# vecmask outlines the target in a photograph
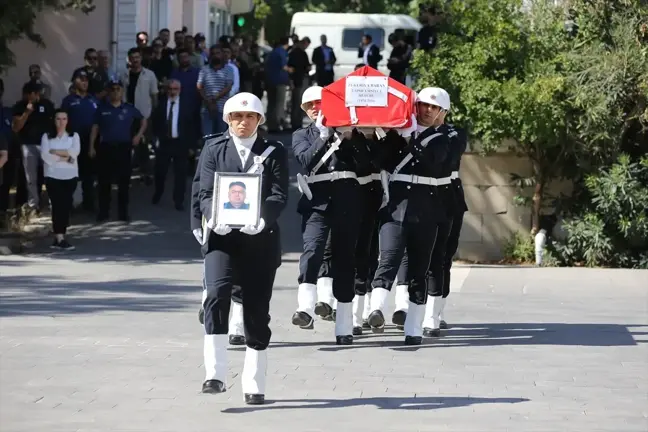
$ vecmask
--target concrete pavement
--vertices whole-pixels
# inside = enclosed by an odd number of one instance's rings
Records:
[[[296,303],[297,259],[300,248],[295,189],[282,221],[285,261],[278,274],[272,304],[273,341],[269,353],[267,406],[245,407],[239,386],[244,350],[231,348],[229,391],[221,395],[200,395],[202,378],[202,330],[196,315],[200,298],[201,263],[197,243],[187,231],[188,216],[174,211],[169,194],[160,208],[149,205],[151,191],[134,186],[133,224],[76,225],[72,232],[76,252],[62,253],[41,249],[24,256],[0,257],[0,432],[39,431],[330,431],[372,430],[389,431],[584,431],[635,432],[648,431],[648,302],[645,271],[456,266],[446,320],[453,326],[443,337],[419,347],[402,347],[402,333],[391,328],[383,335],[363,335],[350,347],[335,347],[332,323],[317,321],[315,331],[296,330],[289,322]]]

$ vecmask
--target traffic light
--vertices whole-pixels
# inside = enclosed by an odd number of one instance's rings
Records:
[[[245,16],[241,15],[234,15],[233,18],[233,24],[234,34],[238,34],[242,32],[246,23],[246,19]]]

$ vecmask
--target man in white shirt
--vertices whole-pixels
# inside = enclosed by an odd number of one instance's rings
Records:
[[[156,140],[155,151],[156,155],[155,166],[155,191],[153,197],[153,204],[159,204],[164,191],[167,173],[170,165],[173,164],[174,178],[173,198],[176,210],[180,211],[184,210],[184,199],[187,174],[189,153],[194,147],[200,135],[197,107],[189,103],[190,99],[183,100],[181,96],[182,89],[180,81],[172,79],[168,81],[167,97],[162,99],[152,115],[153,121],[153,132]]]
[[[228,61],[227,65],[232,71],[234,78],[232,88],[229,94],[229,98],[235,95],[240,91],[240,74],[238,66],[236,65],[235,58],[233,58],[232,51],[231,47],[227,46],[222,47],[223,57]]]

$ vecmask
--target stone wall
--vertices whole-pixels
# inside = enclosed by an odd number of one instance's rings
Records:
[[[503,255],[503,247],[516,231],[529,232],[531,225],[531,213],[529,209],[515,206],[512,200],[518,191],[510,183],[510,174],[514,173],[526,176],[530,175],[531,166],[528,160],[508,153],[498,153],[487,156],[482,156],[476,153],[467,153],[462,157],[460,176],[463,183],[469,212],[465,213],[458,252],[455,258],[473,261],[488,261],[501,259]]]

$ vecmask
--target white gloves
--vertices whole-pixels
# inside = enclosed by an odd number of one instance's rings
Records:
[[[411,118],[412,123],[410,127],[399,129],[397,129],[397,131],[401,136],[406,138],[411,136],[413,132],[415,132],[416,131],[418,126],[416,118],[413,114]]]
[[[265,227],[265,222],[263,218],[261,218],[259,222],[258,226],[247,225],[241,228],[240,231],[241,232],[248,235],[256,235],[263,231]]]
[[[222,225],[224,224],[216,225],[214,228],[214,223],[213,219],[210,219],[207,223],[207,227],[208,227],[214,231],[217,235],[225,235],[229,234],[232,230],[228,225]]]
[[[197,241],[202,245],[203,244],[202,235],[202,230],[200,229],[196,229],[192,231],[192,232]]]
[[[322,140],[326,140],[329,138],[330,134],[329,128],[323,125],[323,116],[321,112],[321,110],[316,120],[315,125],[318,129],[320,132],[320,137]]]

